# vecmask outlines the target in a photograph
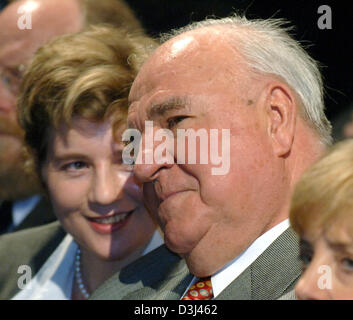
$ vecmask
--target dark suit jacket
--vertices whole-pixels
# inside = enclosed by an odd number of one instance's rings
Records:
[[[17,283],[19,278],[22,274],[17,272],[20,265],[26,265],[31,268],[32,278],[36,274],[63,239],[66,234],[64,230],[61,227],[59,222],[54,222],[46,225],[21,231],[11,233],[0,236],[0,299],[10,299],[20,290]]]
[[[169,300],[180,299],[193,277],[189,272],[183,259],[169,251],[164,245],[155,250],[131,264],[109,279],[92,294],[91,299],[100,299]],[[298,239],[293,229],[287,229],[240,275],[226,288],[222,292],[216,299],[225,300],[231,300],[235,299],[242,300],[262,299],[269,300],[284,298],[294,298],[292,291],[301,273],[301,267],[298,257]]]
[[[48,199],[44,196],[43,196],[33,209],[21,223],[11,232],[13,232],[43,225],[50,223],[56,220],[56,217],[54,213],[51,205]]]

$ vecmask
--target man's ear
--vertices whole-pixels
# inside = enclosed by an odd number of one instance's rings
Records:
[[[286,155],[290,152],[294,139],[296,120],[296,99],[289,87],[282,83],[279,82],[270,84],[267,88],[266,110],[268,123],[268,133],[272,141],[274,153],[278,156],[282,157]]]

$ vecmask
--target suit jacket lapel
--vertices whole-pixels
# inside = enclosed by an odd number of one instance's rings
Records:
[[[192,280],[194,276],[190,273],[184,260],[180,260],[176,266],[170,271],[167,277],[158,283],[153,287],[155,293],[151,297],[152,300],[180,300],[182,297],[186,289]]]
[[[295,232],[289,227],[285,232],[274,241],[269,247],[252,265],[252,294],[254,299],[277,299],[292,290],[301,273],[301,264],[299,260],[299,239]]]
[[[160,280],[142,288],[124,297],[124,299],[143,300],[143,299],[154,300],[179,300],[182,296],[186,288],[194,276],[190,274],[188,269],[184,260],[180,260],[166,273],[165,277],[161,278]]]
[[[239,275],[233,282],[218,295],[215,299],[218,300],[250,300],[251,298],[251,269],[247,268],[244,272]]]
[[[246,299],[264,299],[268,300],[277,299],[292,290],[301,273],[301,266],[298,259],[299,249],[297,236],[293,230],[289,228],[278,237],[254,262],[216,298],[220,300],[235,299],[243,300]]]

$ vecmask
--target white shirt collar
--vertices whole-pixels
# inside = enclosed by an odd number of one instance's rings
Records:
[[[244,251],[240,255],[230,262],[219,271],[211,277],[212,286],[214,297],[215,298],[249,266],[270,246],[272,242],[282,234],[289,226],[289,219],[286,219],[277,225],[266,232],[258,238]],[[184,296],[189,287],[199,279],[194,277],[187,289],[185,291]]]
[[[77,245],[70,234],[67,234],[63,240],[48,259],[38,272],[25,287],[12,298],[14,300],[67,300],[71,298],[72,287],[74,272],[74,261]]]

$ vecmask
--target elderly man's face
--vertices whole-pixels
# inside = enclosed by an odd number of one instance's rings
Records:
[[[262,107],[260,95],[266,84],[265,80],[250,78],[240,56],[227,44],[217,40],[217,36],[201,35],[194,37],[192,34],[166,44],[159,49],[144,66],[133,85],[130,95],[129,126],[141,130],[145,139],[145,120],[152,120],[154,132],[159,129],[170,129],[175,135],[175,162],[171,164],[135,164],[135,173],[144,183],[144,192],[146,204],[157,217],[165,234],[165,242],[169,248],[185,257],[191,271],[198,276],[205,276],[213,273],[239,254],[256,238],[276,223],[276,215],[281,204],[281,188],[285,188],[280,165],[273,153],[267,127],[266,115]],[[209,134],[211,129],[218,129],[219,150],[221,146],[222,129],[230,129],[230,165],[229,172],[223,175],[212,175],[214,165],[208,160],[208,164],[189,164],[187,160],[185,164],[177,163],[176,133],[178,129],[205,129]],[[145,155],[156,152],[156,142],[153,149],[143,147],[141,152]],[[195,149],[196,159],[200,159],[199,147]]]

